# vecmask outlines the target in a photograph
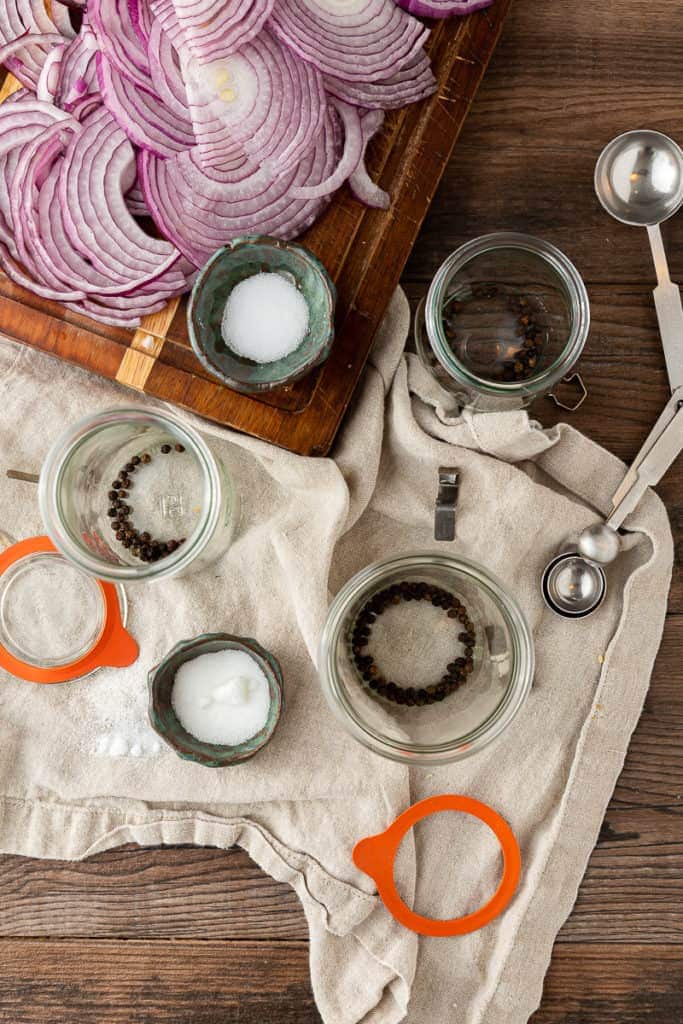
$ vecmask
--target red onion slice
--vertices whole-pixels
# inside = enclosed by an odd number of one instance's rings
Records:
[[[358,165],[349,177],[349,185],[354,195],[361,201],[371,207],[387,210],[390,205],[390,196],[371,179],[365,164],[365,157],[368,144],[381,127],[384,121],[384,112],[380,110],[372,110],[363,115],[361,122],[361,129],[363,141],[362,146],[363,150]]]
[[[493,0],[395,0],[399,5],[417,17],[442,18],[467,15],[490,6]]]
[[[66,45],[60,67],[58,86],[55,95],[55,103],[68,111],[85,96],[100,88],[97,83],[96,68],[97,41],[88,23],[85,21],[76,39]]]
[[[274,176],[286,173],[299,163],[321,131],[324,122],[326,103],[322,77],[316,69],[298,59],[266,30],[236,53],[204,65],[189,55],[186,46],[179,49],[193,125],[203,162],[209,167],[221,167],[234,141],[241,143],[248,154]]]
[[[238,50],[257,36],[265,24],[273,9],[275,0],[223,0],[219,3],[214,0],[172,0],[180,34],[193,56],[203,61],[220,59]]]
[[[162,157],[171,156],[194,145],[195,141],[191,123],[172,115],[154,92],[143,88],[125,77],[115,68],[104,54],[98,53],[97,58],[97,75],[104,104],[131,141],[137,146],[147,149]]]
[[[132,21],[128,0],[88,0],[88,17],[101,50],[116,68],[128,78],[143,88],[149,88],[151,83],[147,51]]]
[[[344,128],[344,147],[340,160],[332,174],[317,185],[308,184],[294,187],[291,193],[294,199],[315,199],[329,195],[338,189],[356,170],[363,156],[363,135],[360,116],[358,109],[338,100],[334,106],[341,118]]]
[[[422,99],[434,93],[436,89],[436,80],[433,74],[428,56],[421,50],[409,63],[386,79],[369,82],[351,82],[327,74],[324,79],[327,92],[342,101],[368,109],[380,108],[385,110],[399,108]]]
[[[158,226],[196,266],[200,267],[216,249],[231,239],[245,233],[266,233],[289,239],[298,235],[315,220],[326,204],[327,197],[305,200],[292,199],[292,189],[305,182],[322,180],[329,176],[339,158],[339,133],[332,119],[328,117],[323,132],[299,166],[274,182],[246,156],[234,154],[231,162],[224,167],[222,180],[206,175],[190,150],[164,162],[144,151],[139,155],[139,174],[147,204]]]
[[[282,40],[305,60],[310,62],[324,72],[349,81],[368,82],[385,79],[413,59],[426,40],[429,32],[422,24],[397,6],[393,0],[317,0],[278,0],[268,24]]]

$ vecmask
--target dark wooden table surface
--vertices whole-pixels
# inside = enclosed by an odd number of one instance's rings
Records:
[[[410,296],[419,296],[436,267],[453,247],[472,236],[500,228],[535,232],[558,244],[574,259],[589,285],[594,323],[582,367],[591,397],[571,422],[628,461],[635,453],[668,395],[651,296],[652,272],[645,233],[616,225],[601,212],[592,194],[592,167],[601,146],[619,131],[645,124],[683,138],[683,6],[679,0],[613,0],[572,4],[564,0],[517,0],[498,50],[404,277]],[[309,1024],[318,1021],[308,979],[306,924],[292,891],[263,875],[243,853],[188,848],[145,851],[119,849],[77,865],[0,857],[0,1021],[15,1024]],[[532,1024],[678,1024],[683,1018],[683,834],[680,821],[683,750],[683,588],[679,563],[683,542],[683,459],[659,488],[670,511],[679,556],[664,639],[645,708],[572,915],[558,937],[542,1005]],[[683,219],[665,227],[673,276],[683,282]],[[548,402],[534,412],[547,425],[557,418]]]

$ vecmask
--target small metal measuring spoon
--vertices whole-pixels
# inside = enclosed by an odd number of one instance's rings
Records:
[[[606,211],[617,220],[630,226],[646,227],[658,278],[658,285],[653,293],[670,379],[679,378],[683,375],[683,309],[679,287],[670,280],[667,260],[659,225],[674,215],[683,206],[683,150],[665,134],[650,130],[636,130],[618,136],[605,147],[596,164],[594,182],[597,197]]]

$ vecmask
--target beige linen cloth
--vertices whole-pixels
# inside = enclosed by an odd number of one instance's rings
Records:
[[[521,413],[459,417],[413,356],[402,356],[410,318],[404,295],[396,293],[332,460],[305,460],[252,439],[196,422],[235,475],[242,498],[242,525],[231,551],[209,570],[184,579],[129,589],[131,630],[141,645],[140,659],[134,667],[61,686],[36,686],[0,675],[0,850],[39,857],[77,859],[126,842],[242,845],[265,871],[296,888],[310,925],[312,985],[325,1024],[434,1024],[523,1024],[539,1002],[554,939],[571,908],[643,703],[663,625],[672,561],[672,543],[665,510],[652,492],[630,519],[628,549],[610,570],[609,596],[598,614],[579,622],[564,621],[545,610],[538,587],[542,567],[564,542],[606,510],[624,465],[568,426],[544,432]],[[532,693],[511,727],[493,746],[463,762],[433,769],[406,769],[366,751],[344,733],[324,702],[315,671],[318,640],[331,597],[355,571],[384,556],[431,549],[463,553],[496,573],[516,596],[529,619],[536,641],[537,669]],[[415,799],[442,792],[466,793],[491,804],[510,822],[521,844],[524,871],[514,902],[498,921],[471,936],[421,940],[393,922],[350,857],[357,839],[380,830]],[[145,729],[146,671],[179,639],[220,629],[255,637],[279,657],[285,676],[286,710],[272,743],[249,764],[215,771],[180,760],[165,747],[155,757],[101,756],[97,738],[122,722]],[[0,468],[36,469],[63,425],[95,409],[146,400],[42,355],[7,343],[0,345]],[[447,814],[423,824],[403,842],[397,867],[400,892],[420,912],[444,918],[472,910],[494,890],[500,870],[499,851],[488,830],[461,815]],[[17,539],[42,532],[34,486],[3,479],[0,488],[0,529]],[[435,545],[432,528],[437,469],[442,464],[460,467],[461,482],[457,540]]]

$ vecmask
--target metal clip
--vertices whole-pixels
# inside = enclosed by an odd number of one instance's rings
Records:
[[[459,475],[457,469],[450,467],[440,467],[438,475],[439,488],[436,501],[434,527],[434,538],[438,541],[451,541],[455,539],[456,516],[456,508],[458,499],[459,483]]]
[[[580,374],[576,372],[566,377],[562,378],[562,383],[575,384],[579,395],[573,406],[562,401],[553,393],[548,394],[548,398],[558,407],[571,412],[577,411],[583,404],[588,396],[588,390]]]

